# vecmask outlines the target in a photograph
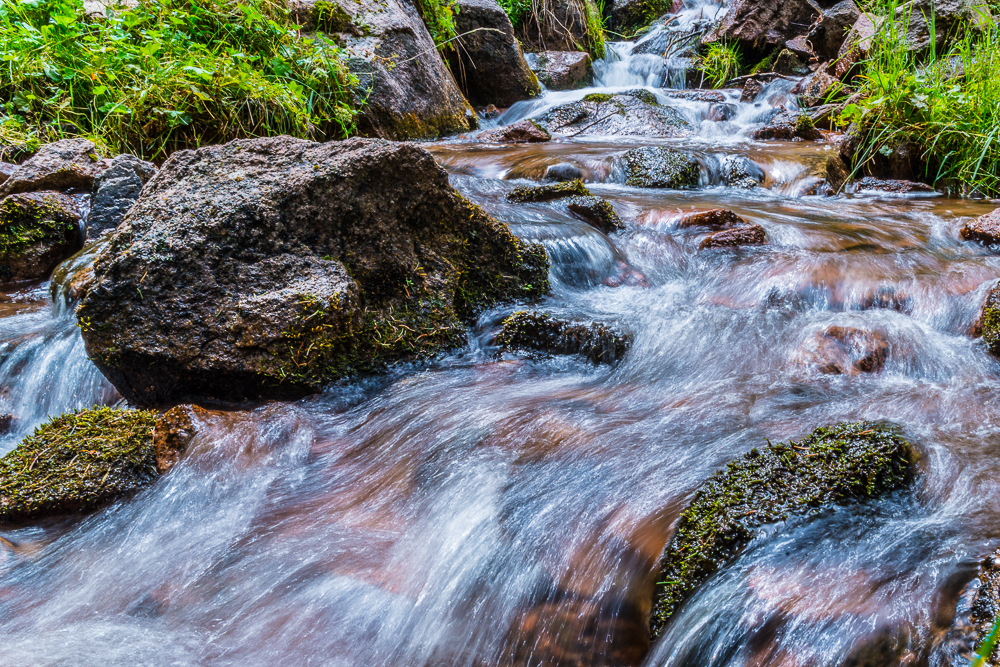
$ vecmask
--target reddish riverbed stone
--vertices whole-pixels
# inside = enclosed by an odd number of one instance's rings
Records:
[[[997,209],[992,212],[982,216],[962,227],[960,234],[963,239],[990,245],[1000,243],[1000,209]]]
[[[726,247],[736,247],[750,245],[762,245],[768,243],[765,231],[758,223],[745,226],[737,227],[713,233],[702,240],[699,249]]]

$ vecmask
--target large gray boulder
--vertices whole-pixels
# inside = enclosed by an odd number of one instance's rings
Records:
[[[703,44],[718,41],[739,42],[744,48],[758,51],[783,44],[799,35],[821,15],[821,8],[811,0],[733,0],[728,10],[717,25],[702,38]]]
[[[640,89],[616,94],[595,93],[585,96],[581,100],[557,106],[536,118],[536,122],[554,135],[571,136],[622,136],[677,137],[690,135],[690,126],[674,108],[659,103],[655,95],[647,90]]]
[[[527,55],[528,65],[537,76],[539,81],[551,90],[565,90],[580,87],[585,84],[590,68],[590,58],[588,54],[576,51],[563,52],[559,51],[547,51]]]
[[[92,238],[117,227],[137,200],[145,183],[156,173],[156,167],[151,163],[143,161],[131,155],[123,154],[112,159],[108,168],[95,179],[90,212],[87,224],[87,236]]]
[[[457,4],[458,12],[455,18],[456,33],[461,36],[456,40],[455,48],[447,51],[451,69],[470,102],[477,106],[507,107],[518,101],[535,97],[541,92],[539,81],[526,63],[509,18],[495,0],[459,0]]]
[[[465,343],[465,326],[481,308],[492,303],[539,296],[547,289],[548,260],[543,247],[520,242],[505,226],[465,200],[449,185],[447,173],[421,147],[365,138],[322,144],[285,137],[249,140],[175,153],[152,179],[94,264],[95,280],[76,311],[89,356],[132,404],[146,406],[189,400],[241,401],[245,399],[294,397],[317,390],[345,376],[382,370],[391,361],[421,359]]]
[[[430,139],[471,129],[476,125],[475,116],[434,43],[416,7],[405,0],[288,0],[292,16],[307,30],[317,30],[328,35],[345,49],[349,69],[359,78],[358,97],[364,100],[358,122],[360,132],[368,136],[395,139]]]

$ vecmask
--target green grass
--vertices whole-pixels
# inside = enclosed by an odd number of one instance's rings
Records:
[[[531,0],[499,0],[500,5],[506,13],[515,28],[519,28],[523,26],[526,19],[532,14],[532,4]]]
[[[604,16],[605,0],[583,0],[586,25],[586,44],[576,43],[576,48],[587,53],[595,60],[603,58],[606,51],[606,21]],[[540,24],[543,20],[537,13],[543,4],[543,0],[498,0],[499,4],[508,16],[514,28],[519,29],[527,25],[532,18]]]
[[[854,167],[857,172],[880,153],[886,156],[898,143],[909,142],[921,147],[927,167],[926,179],[966,193],[975,192],[988,196],[1000,196],[1000,75],[1000,37],[996,24],[990,19],[983,31],[959,30],[954,34],[955,40],[944,53],[913,53],[906,45],[906,17],[882,23],[868,59],[861,64],[860,89],[865,97],[860,103],[849,105],[840,118],[842,124],[857,123],[861,131],[862,143]],[[893,0],[879,14],[894,16],[896,5]]]
[[[82,0],[0,0],[0,140],[46,142],[67,136],[89,136],[105,152],[131,152],[147,158],[159,158],[174,150],[245,137],[285,134],[318,140],[345,137],[354,131],[352,88],[356,82],[345,67],[342,52],[333,45],[299,37],[286,12],[272,0],[144,0],[134,9],[113,10],[105,19],[84,22]]]
[[[455,49],[453,42],[457,35],[455,17],[459,12],[459,7],[456,0],[419,0],[418,4],[425,24],[438,50]]]
[[[713,42],[707,45],[706,53],[700,58],[699,65],[703,73],[704,79],[714,88],[721,88],[731,79],[738,75],[742,65],[742,55],[738,45],[734,43],[720,42]]]

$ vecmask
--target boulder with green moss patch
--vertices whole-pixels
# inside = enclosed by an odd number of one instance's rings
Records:
[[[79,228],[80,214],[75,201],[71,197],[55,192],[32,192],[7,196],[0,203],[0,282],[11,282],[46,279],[60,262],[73,255],[83,245]]]
[[[107,162],[98,158],[94,143],[84,139],[64,139],[42,146],[39,150],[16,169],[0,186],[0,196],[20,193],[42,191],[74,191],[89,192],[97,175],[107,167]]]
[[[554,135],[571,136],[637,136],[670,138],[690,135],[690,126],[673,107],[660,104],[653,93],[645,89],[637,89],[620,93],[592,93],[577,101],[556,106],[539,116],[536,121]]]
[[[628,150],[621,156],[621,164],[624,171],[626,185],[645,188],[668,188],[675,189],[696,187],[699,183],[700,169],[696,160],[690,155],[665,147],[644,147]]]
[[[663,552],[654,597],[650,626],[652,636],[657,638],[677,608],[699,585],[720,568],[731,562],[756,535],[761,526],[797,517],[812,517],[833,504],[876,497],[903,486],[912,474],[915,452],[909,443],[887,427],[869,422],[858,422],[817,429],[803,439],[752,450],[717,473],[699,488],[692,502],[679,518],[676,531]]]
[[[979,319],[974,326],[974,335],[982,337],[988,351],[995,356],[1000,356],[1000,282],[988,291],[980,313]]]
[[[149,411],[96,408],[66,414],[52,419],[39,427],[13,450],[0,460],[0,523],[19,523],[48,517],[92,510],[129,495],[149,484],[158,476],[152,434],[158,415]]]
[[[504,350],[538,352],[545,354],[579,355],[593,363],[613,364],[620,361],[631,345],[632,337],[614,327],[599,323],[574,323],[561,320],[545,313],[518,311],[505,320],[495,342]]]
[[[524,203],[543,202],[575,196],[590,196],[591,192],[586,187],[580,179],[570,181],[534,186],[518,186],[507,194],[507,200],[516,203]]]
[[[548,259],[542,246],[521,242],[503,225],[463,198],[449,185],[447,173],[418,145],[359,139],[322,144],[285,137],[249,140],[175,153],[151,181],[94,263],[94,282],[76,311],[88,353],[108,379],[134,404],[144,406],[171,402],[293,397],[317,391],[340,378],[383,370],[392,361],[423,359],[465,343],[466,327],[480,309],[495,303],[536,297],[547,291]]]
[[[608,200],[593,196],[574,196],[567,203],[570,212],[603,232],[607,234],[624,229],[625,225]]]

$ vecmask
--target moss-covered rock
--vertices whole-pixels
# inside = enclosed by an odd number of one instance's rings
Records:
[[[0,524],[22,522],[52,516],[96,509],[118,498],[131,494],[152,482],[158,475],[153,445],[152,433],[158,414],[149,411],[96,408],[66,414],[52,419],[40,426],[0,461]]]
[[[586,187],[580,179],[537,186],[519,186],[506,195],[509,202],[519,203],[542,202],[576,196],[591,196],[591,192]]]
[[[673,107],[659,104],[656,95],[645,89],[636,89],[619,93],[590,93],[578,101],[559,105],[540,115],[536,120],[552,134],[572,137],[577,136],[635,136],[671,138],[690,135],[690,126]]]
[[[720,568],[732,561],[753,538],[760,526],[797,516],[810,518],[832,504],[875,497],[900,487],[910,479],[916,456],[912,445],[888,428],[871,422],[858,422],[817,429],[801,441],[782,443],[752,450],[717,473],[699,488],[692,502],[679,518],[676,532],[666,547],[660,561],[660,574],[655,590],[650,626],[652,636],[657,638],[678,607],[699,585]]]
[[[573,214],[607,234],[624,229],[625,225],[608,200],[593,196],[574,196],[567,203],[568,208]]]
[[[975,333],[981,335],[988,351],[995,356],[1000,356],[1000,283],[989,290],[981,310]]]
[[[697,161],[691,156],[669,148],[657,146],[632,149],[624,153],[621,160],[625,173],[626,185],[647,188],[668,188],[675,189],[695,187],[699,184],[700,170]]]
[[[495,342],[503,349],[509,351],[534,351],[546,354],[579,355],[594,363],[614,364],[622,358],[632,343],[632,336],[613,327],[599,323],[575,324],[555,318],[545,313],[518,311],[505,320]]]
[[[7,196],[0,203],[0,282],[9,282],[45,279],[58,264],[75,253],[82,245],[79,230],[80,214],[73,199],[57,192],[34,192]]]
[[[616,33],[626,35],[634,33],[650,25],[660,17],[671,12],[674,3],[669,0],[621,0],[614,3],[611,15],[611,26]]]

